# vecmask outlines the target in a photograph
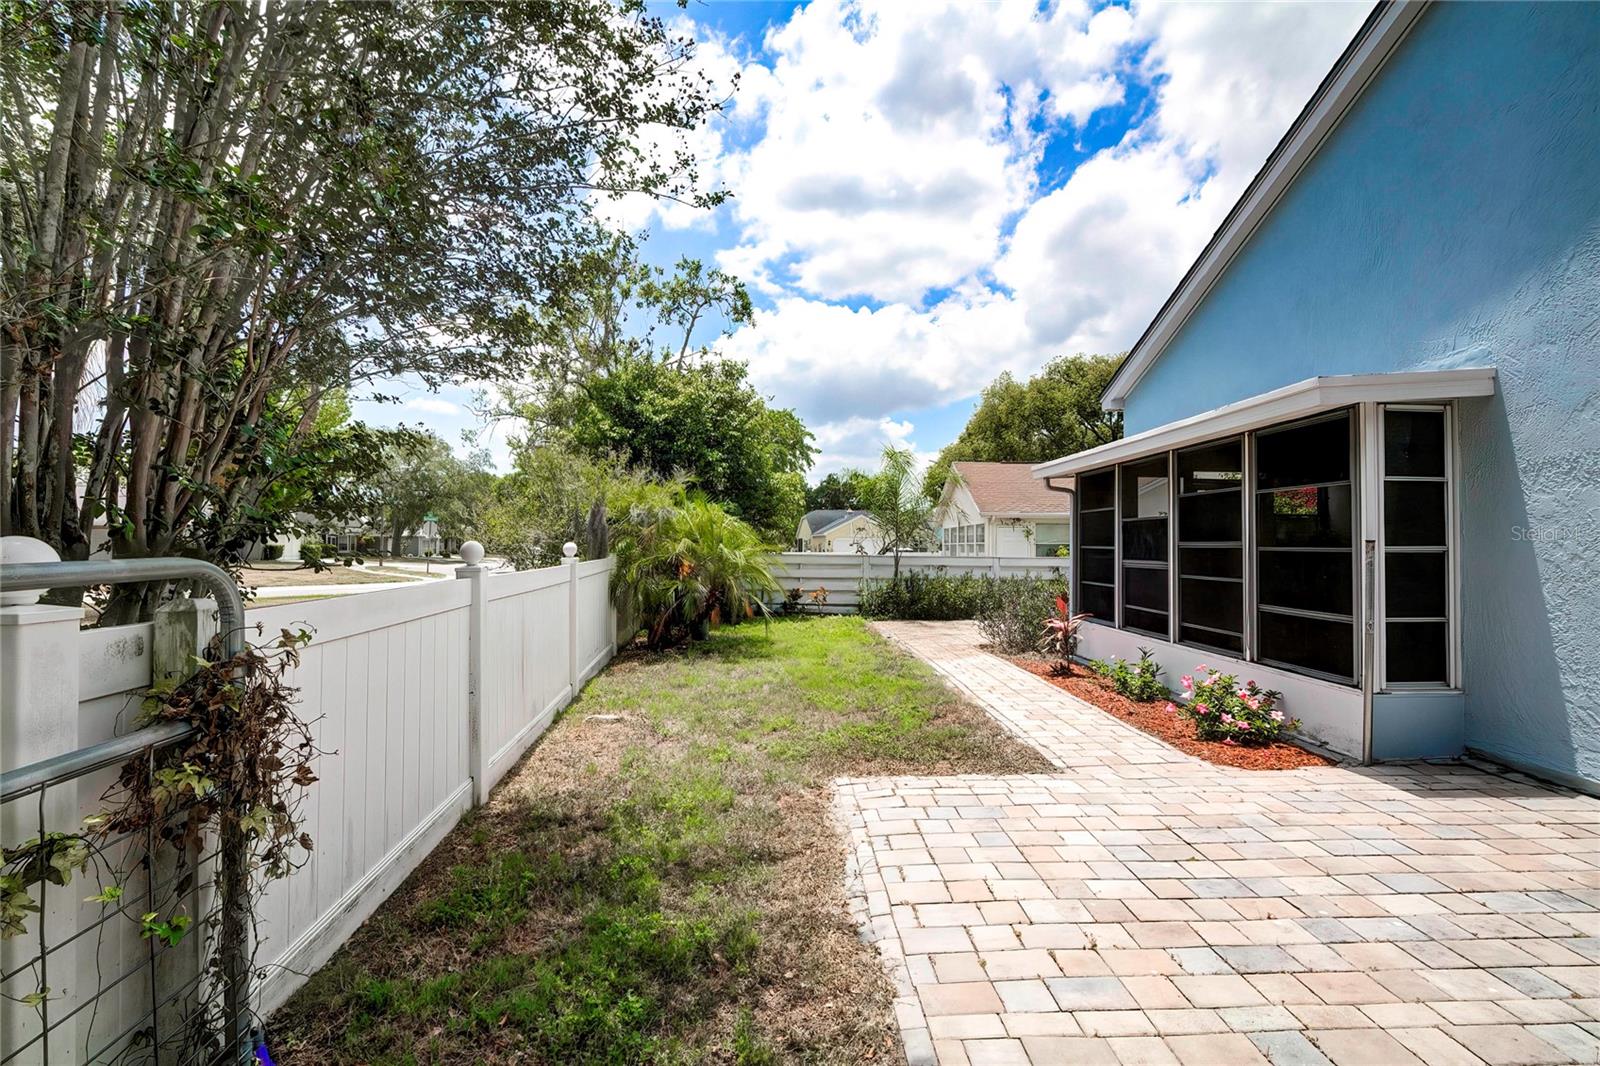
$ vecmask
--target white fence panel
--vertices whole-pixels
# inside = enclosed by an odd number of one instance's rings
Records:
[[[615,654],[616,624],[609,586],[612,559],[511,574],[479,573],[478,580],[434,580],[408,587],[250,610],[248,640],[271,639],[281,629],[314,631],[287,683],[299,690],[299,715],[310,724],[322,754],[301,815],[316,845],[305,867],[269,888],[257,905],[259,944],[256,961],[267,973],[255,990],[259,1010],[271,1011],[336,950],[453,827],[474,796],[472,751],[483,753],[482,793],[509,770],[583,683]],[[54,690],[4,702],[0,736],[40,736],[57,748],[15,744],[0,753],[0,770],[128,733],[136,724],[139,694],[152,683],[154,646],[151,623],[79,632],[70,613],[52,627],[11,624],[0,625],[7,662],[78,659]],[[131,927],[126,937],[82,937],[74,950],[75,996],[92,995],[100,974],[120,972],[148,947]],[[131,980],[107,993],[71,1038],[81,1051],[148,1005],[148,987]],[[95,809],[118,770],[113,768],[52,789],[51,828],[70,829]],[[0,1057],[16,1038],[26,1040],[32,1011],[6,1001]],[[4,828],[7,845],[35,832],[20,810],[34,800],[5,805]],[[95,916],[61,909],[58,899],[49,916],[51,930],[81,927]],[[472,737],[471,663],[480,663],[478,737]],[[474,611],[484,619],[481,647],[472,644]],[[23,618],[36,608],[0,607]]]
[[[486,790],[493,787],[570,699],[569,652],[569,578],[564,565],[514,574],[491,576],[487,582],[488,606],[484,667],[487,676],[481,707],[483,749],[486,761]]]
[[[858,609],[860,584],[863,578],[884,579],[892,577],[895,563],[893,555],[851,555],[817,552],[784,552],[775,556],[774,571],[782,588],[803,590],[802,603],[809,604],[811,595],[819,588],[827,589],[826,604],[822,609],[828,613],[853,613]],[[903,553],[900,557],[900,573],[941,573],[957,576],[968,574],[997,577],[1059,577],[1064,583],[1067,573],[1068,559],[1044,557],[949,556],[935,553]]]
[[[615,564],[614,557],[600,560],[577,563],[577,589],[578,675],[580,684],[598,672],[615,653],[617,624],[611,603],[610,586],[611,574]]]
[[[466,723],[469,588],[465,582],[440,580],[421,586],[252,610],[248,621],[263,624],[268,639],[281,629],[311,629],[314,635],[288,682],[299,689],[299,715],[311,724],[322,755],[314,766],[320,780],[308,792],[302,817],[316,845],[306,866],[284,881],[273,883],[258,904],[259,962],[274,962],[259,993],[264,1004],[277,1004],[300,980],[292,971],[307,972],[322,964],[454,825],[470,802]]]

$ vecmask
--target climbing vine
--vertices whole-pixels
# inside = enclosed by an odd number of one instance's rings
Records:
[[[78,832],[47,832],[0,851],[0,939],[26,935],[40,909],[33,890],[43,884],[63,888],[96,870],[97,892],[84,900],[101,905],[103,919],[126,919],[142,938],[171,949],[203,930],[205,978],[214,989],[223,982],[222,937],[241,933],[224,929],[220,908],[199,906],[220,842],[242,850],[242,867],[254,897],[265,882],[286,876],[305,863],[314,844],[299,815],[320,755],[309,726],[295,713],[297,690],[285,682],[286,673],[298,666],[310,632],[285,630],[269,642],[246,645],[238,654],[218,662],[196,657],[189,676],[160,681],[142,694],[138,726],[180,722],[194,728],[183,738],[127,760],[102,798],[101,811],[84,819]],[[221,1020],[214,1004],[201,1004],[184,1017],[178,1036],[190,1047],[216,1042]],[[7,997],[38,1008],[52,996],[43,984],[27,995]],[[246,954],[258,939],[246,931]],[[101,921],[101,937],[113,922]]]

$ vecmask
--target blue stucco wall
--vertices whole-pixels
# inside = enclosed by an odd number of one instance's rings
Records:
[[[1127,400],[1127,431],[1136,432],[1316,375],[1495,365],[1498,395],[1461,404],[1463,625],[1467,745],[1531,765],[1600,778],[1600,4],[1438,4],[1423,15],[1408,39]]]

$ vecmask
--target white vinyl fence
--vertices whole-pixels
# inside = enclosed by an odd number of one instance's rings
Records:
[[[299,689],[299,712],[323,749],[302,815],[316,846],[306,867],[272,885],[257,905],[259,936],[256,962],[267,974],[255,987],[257,1010],[269,1013],[336,950],[453,827],[463,812],[482,799],[616,650],[616,623],[608,588],[613,559],[502,574],[463,566],[454,580],[435,580],[409,587],[249,610],[250,641],[273,638],[282,629],[310,629],[314,635],[287,683]],[[137,693],[152,682],[153,624],[78,631],[74,611],[33,606],[0,608],[6,679],[0,723],[0,768],[10,769],[128,732],[138,709]],[[110,944],[87,950],[52,962],[49,983],[64,1003],[88,995],[129,946]],[[62,827],[95,810],[114,769],[78,783],[78,810],[61,810]],[[85,1011],[71,1036],[79,1049],[116,1024],[116,1009]],[[5,842],[27,829],[29,812],[6,805]],[[69,914],[51,916],[54,924],[77,920]],[[132,950],[146,950],[131,928]],[[7,1010],[7,1022],[20,1022],[24,1014]]]
[[[811,595],[820,587],[827,591],[824,611],[828,613],[854,613],[858,608],[860,583],[864,578],[885,579],[894,574],[893,555],[863,555],[817,552],[786,552],[777,554],[774,571],[784,589],[802,589],[802,603],[809,605]],[[958,576],[965,574],[992,577],[1059,577],[1066,580],[1068,560],[1064,558],[1034,557],[952,556],[935,553],[903,553],[900,557],[900,571],[902,575],[912,572]]]

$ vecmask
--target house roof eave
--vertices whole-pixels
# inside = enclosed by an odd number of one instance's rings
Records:
[[[1402,403],[1436,403],[1456,399],[1494,395],[1497,374],[1493,367],[1468,367],[1387,373],[1314,377],[1083,451],[1033,466],[1033,476],[1040,479],[1072,475],[1180,447],[1184,447],[1363,402]]]

